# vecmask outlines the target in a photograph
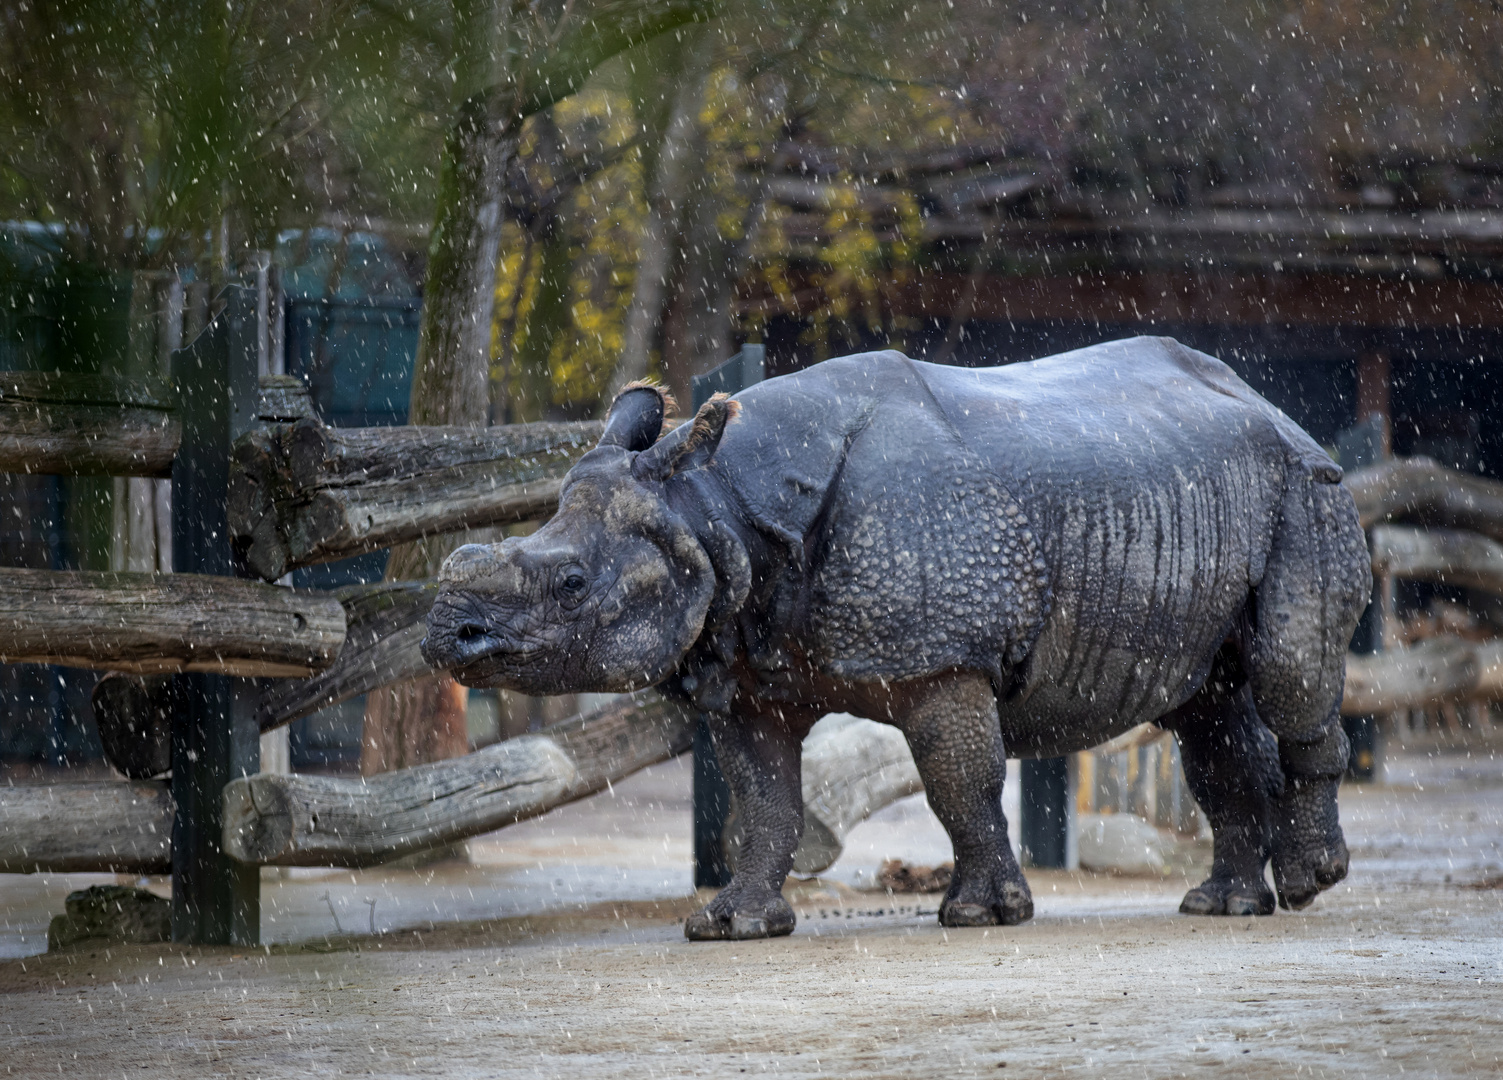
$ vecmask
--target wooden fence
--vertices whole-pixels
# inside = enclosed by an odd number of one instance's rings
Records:
[[[0,660],[106,669],[93,698],[106,757],[130,780],[0,787],[0,872],[67,871],[172,872],[175,939],[252,944],[259,934],[259,863],[309,861],[358,865],[541,812],[688,747],[693,720],[649,694],[458,762],[385,776],[344,801],[310,778],[258,776],[257,736],[319,708],[429,670],[418,650],[432,585],[383,585],[321,593],[246,580],[240,566],[272,582],[288,570],[448,530],[538,518],[552,512],[562,476],[599,434],[599,423],[520,425],[480,432],[441,428],[330,429],[317,420],[303,384],[267,370],[268,323],[276,309],[261,279],[258,288],[231,287],[197,340],[170,355],[171,379],[0,372],[0,470],[38,474],[172,478],[172,573],[101,573],[0,569]],[[464,782],[444,787],[442,777],[457,766]]]
[[[231,296],[219,320],[183,353],[212,375],[165,386],[11,373],[0,376],[0,469],[174,478],[176,550],[214,550],[210,574],[99,574],[0,569],[0,659],[110,669],[94,697],[102,739],[128,783],[0,788],[0,871],[174,868],[175,935],[190,940],[254,940],[254,866],[264,864],[364,865],[479,833],[545,810],[689,747],[694,718],[649,693],[469,756],[357,783],[329,778],[255,775],[254,737],[321,708],[428,670],[418,650],[432,584],[387,584],[326,593],[293,590],[233,576],[232,548],[252,573],[271,582],[291,569],[460,528],[536,519],[551,513],[563,475],[600,433],[597,423],[519,425],[480,431],[438,428],[331,429],[321,424],[296,380],[255,376],[253,321],[265,299]],[[1379,582],[1409,578],[1503,593],[1503,485],[1414,458],[1356,471],[1347,479],[1370,535]],[[1380,652],[1349,658],[1346,712],[1374,713],[1503,698],[1503,645],[1445,637],[1408,649],[1389,634]],[[850,826],[914,786],[871,729],[857,726],[818,758],[831,785],[845,761],[871,765],[845,796],[810,797],[811,830],[825,847],[804,862],[831,861]],[[192,852],[171,850],[172,835],[191,838]],[[149,779],[172,766],[172,785]]]

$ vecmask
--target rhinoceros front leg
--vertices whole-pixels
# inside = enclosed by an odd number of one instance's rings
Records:
[[[955,862],[953,881],[940,907],[939,919],[944,926],[1016,925],[1032,917],[1033,905],[1030,891],[1011,849],[1001,805],[1005,758],[996,703],[989,679],[971,673],[957,673],[906,687],[898,723],[908,739],[930,805],[951,838]]]
[[[796,924],[795,914],[781,893],[803,830],[800,759],[802,736],[810,724],[790,725],[788,718],[776,714],[751,717],[710,713],[707,720],[719,762],[736,799],[745,832],[732,881],[705,908],[686,919],[685,934],[690,940],[739,940],[790,935]]]

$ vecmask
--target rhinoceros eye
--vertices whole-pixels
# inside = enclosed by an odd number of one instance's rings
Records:
[[[575,563],[560,568],[556,576],[555,594],[561,605],[571,608],[577,606],[588,594],[589,582],[582,568]]]

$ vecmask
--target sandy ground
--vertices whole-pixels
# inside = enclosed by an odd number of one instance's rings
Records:
[[[609,794],[475,843],[475,865],[360,872],[303,872],[264,883],[265,949],[88,946],[41,957],[37,935],[68,890],[101,877],[1,877],[0,1067],[15,1076],[452,1076],[456,1077],[783,1076],[1503,1076],[1503,761],[1454,756],[1395,760],[1386,785],[1342,790],[1343,818],[1353,850],[1353,876],[1303,913],[1224,920],[1191,919],[1173,913],[1187,881],[1032,871],[1037,917],[1020,929],[943,931],[934,920],[937,896],[897,897],[855,891],[885,854],[932,862],[945,856],[943,835],[920,800],[906,800],[862,827],[828,877],[789,890],[802,921],[793,937],[770,942],[688,944],[677,924],[698,902],[688,895],[687,769],[675,762],[638,775]]]

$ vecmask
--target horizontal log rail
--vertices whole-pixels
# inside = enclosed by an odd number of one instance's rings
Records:
[[[313,712],[396,682],[404,681],[433,671],[420,652],[420,643],[426,631],[425,617],[437,592],[436,582],[387,582],[372,586],[360,586],[336,592],[344,607],[348,626],[344,646],[332,666],[305,679],[280,681],[265,688],[257,715],[262,733],[281,727]]]
[[[1477,589],[1503,596],[1503,544],[1474,532],[1437,528],[1426,529],[1411,526],[1377,525],[1371,529],[1370,538],[1373,569],[1375,573],[1445,585]]]
[[[564,473],[593,445],[603,428],[600,422],[540,423],[481,428],[437,427],[331,428],[309,417],[294,424],[273,426],[248,433],[236,443],[232,460],[229,511],[231,534],[254,572],[272,581],[291,569],[355,555],[434,534],[536,519],[552,513]]]
[[[167,783],[101,781],[51,783],[44,785],[0,786],[0,873],[57,872],[112,872],[138,874],[166,873],[170,870],[173,806]]]
[[[175,396],[165,383],[119,376],[0,371],[0,471],[52,475],[91,475],[167,477],[181,442],[182,428],[176,414]]]
[[[256,776],[235,781],[225,790],[225,847],[240,861],[265,864],[365,866],[503,827],[595,792],[641,768],[685,751],[692,742],[693,714],[646,690],[598,712],[452,760],[361,780],[308,776]],[[0,789],[0,872],[112,870],[138,873],[163,872],[170,861],[171,804],[161,783],[84,783]],[[893,727],[845,717],[842,722],[824,721],[804,746],[805,833],[794,860],[799,872],[818,873],[837,859],[852,828],[889,803],[923,789],[904,739]],[[1503,699],[1503,643],[1436,639],[1418,647],[1348,658],[1344,714],[1366,714],[1432,706],[1443,701]]]
[[[331,596],[235,579],[196,575],[0,569],[0,662],[53,664],[148,674],[187,671],[213,672],[238,676],[303,676],[328,667],[336,659],[345,638],[346,618],[342,604]]]
[[[1471,642],[1458,639],[1437,638],[1411,648],[1397,649],[1366,655],[1348,654],[1345,690],[1340,711],[1347,715],[1385,713],[1408,708],[1426,708],[1445,701],[1503,699],[1503,641]]]
[[[257,716],[261,732],[268,732],[316,711],[390,684],[432,671],[418,648],[425,630],[424,619],[437,589],[436,583],[422,581],[355,586],[324,595],[342,606],[346,623],[344,642],[331,666],[306,678],[269,680],[262,686]],[[107,761],[127,777],[145,778],[161,774],[169,767],[170,749],[169,719],[173,710],[170,677],[116,672],[100,680],[92,694],[92,709]]]
[[[1503,483],[1456,471],[1425,457],[1394,458],[1378,464],[1346,473],[1343,483],[1353,495],[1364,530],[1382,521],[1402,520],[1417,524],[1467,529],[1503,542]]]
[[[223,791],[224,850],[236,860],[249,864],[361,867],[498,829],[591,794],[640,769],[686,751],[692,743],[696,714],[645,690],[599,710],[458,758],[357,780],[304,775],[258,775],[233,781]]]

